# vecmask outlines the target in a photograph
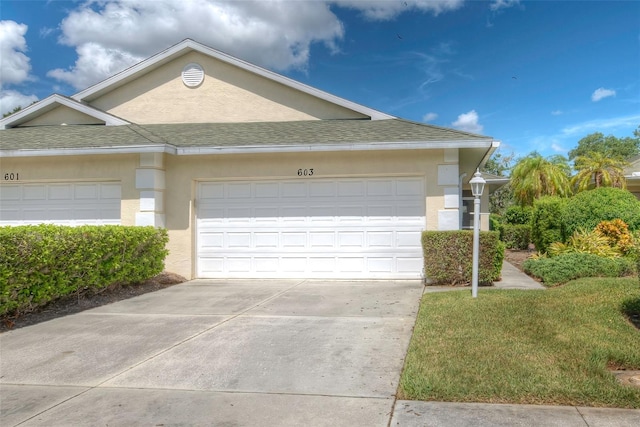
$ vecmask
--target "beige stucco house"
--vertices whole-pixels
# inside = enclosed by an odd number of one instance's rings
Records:
[[[637,156],[630,160],[630,165],[625,169],[624,174],[626,179],[627,185],[627,189],[632,193],[640,200],[640,156]]]
[[[186,40],[110,78],[69,97],[53,95],[0,121],[0,226],[38,223],[150,225],[167,228],[170,239],[166,269],[191,278],[226,277],[419,278],[422,274],[421,231],[463,228],[463,191],[470,189],[467,182],[499,145],[493,138],[399,119],[308,86],[190,40]]]

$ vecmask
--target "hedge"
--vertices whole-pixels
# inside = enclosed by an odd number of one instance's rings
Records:
[[[564,283],[574,279],[586,277],[622,277],[633,273],[635,268],[634,260],[628,257],[607,258],[588,253],[567,253],[549,258],[529,259],[524,262],[523,267],[524,271],[529,274],[539,278],[547,285],[554,285]]]
[[[515,249],[524,250],[528,249],[531,239],[531,226],[524,224],[504,224],[500,232],[501,239],[505,244],[507,249]]]
[[[545,196],[533,202],[534,203],[531,221],[531,239],[538,251],[544,253],[552,243],[559,242],[564,242],[566,234],[563,219],[563,214],[568,200],[557,196]]]
[[[424,256],[424,269],[427,282],[432,285],[447,284],[452,285],[470,283],[472,279],[473,239],[473,231],[462,230],[464,231],[425,231],[422,235],[422,244]],[[482,231],[480,235],[479,273],[478,280],[480,285],[489,285],[500,278],[504,253],[504,245],[499,239],[499,233],[494,231]]]
[[[168,238],[166,230],[150,227],[88,226],[72,227],[52,225],[0,227],[0,315],[25,313],[61,297],[86,290],[98,290],[114,284],[129,284],[142,281],[163,272],[165,256],[169,253],[165,248]]]
[[[572,235],[576,231],[580,229],[591,230],[597,226],[601,221],[620,219],[626,223],[631,231],[640,230],[640,202],[633,194],[626,190],[608,187],[601,187],[596,189],[579,193],[567,200],[566,206],[563,212],[563,219],[567,237]]]

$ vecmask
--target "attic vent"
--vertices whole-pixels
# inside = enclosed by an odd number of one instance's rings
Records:
[[[203,69],[199,64],[195,63],[189,63],[183,68],[182,75],[182,79],[184,84],[188,87],[195,87],[199,86],[202,82],[204,78],[204,73]]]

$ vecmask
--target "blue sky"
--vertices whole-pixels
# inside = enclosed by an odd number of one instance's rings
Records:
[[[5,112],[55,93],[72,94],[174,44],[187,37],[331,93],[402,118],[489,135],[502,141],[501,154],[525,155],[534,150],[544,155],[565,154],[583,137],[597,131],[622,137],[629,136],[640,123],[640,1],[520,1],[514,0],[468,1],[459,0],[397,1],[344,0],[336,1],[265,1],[153,0],[97,1],[0,1],[0,108]]]

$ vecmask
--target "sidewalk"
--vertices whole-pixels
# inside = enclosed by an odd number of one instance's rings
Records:
[[[517,426],[572,427],[636,427],[640,425],[640,410],[557,406],[467,403],[408,401],[397,401],[390,426],[395,427],[494,427],[498,426],[511,427]]]

